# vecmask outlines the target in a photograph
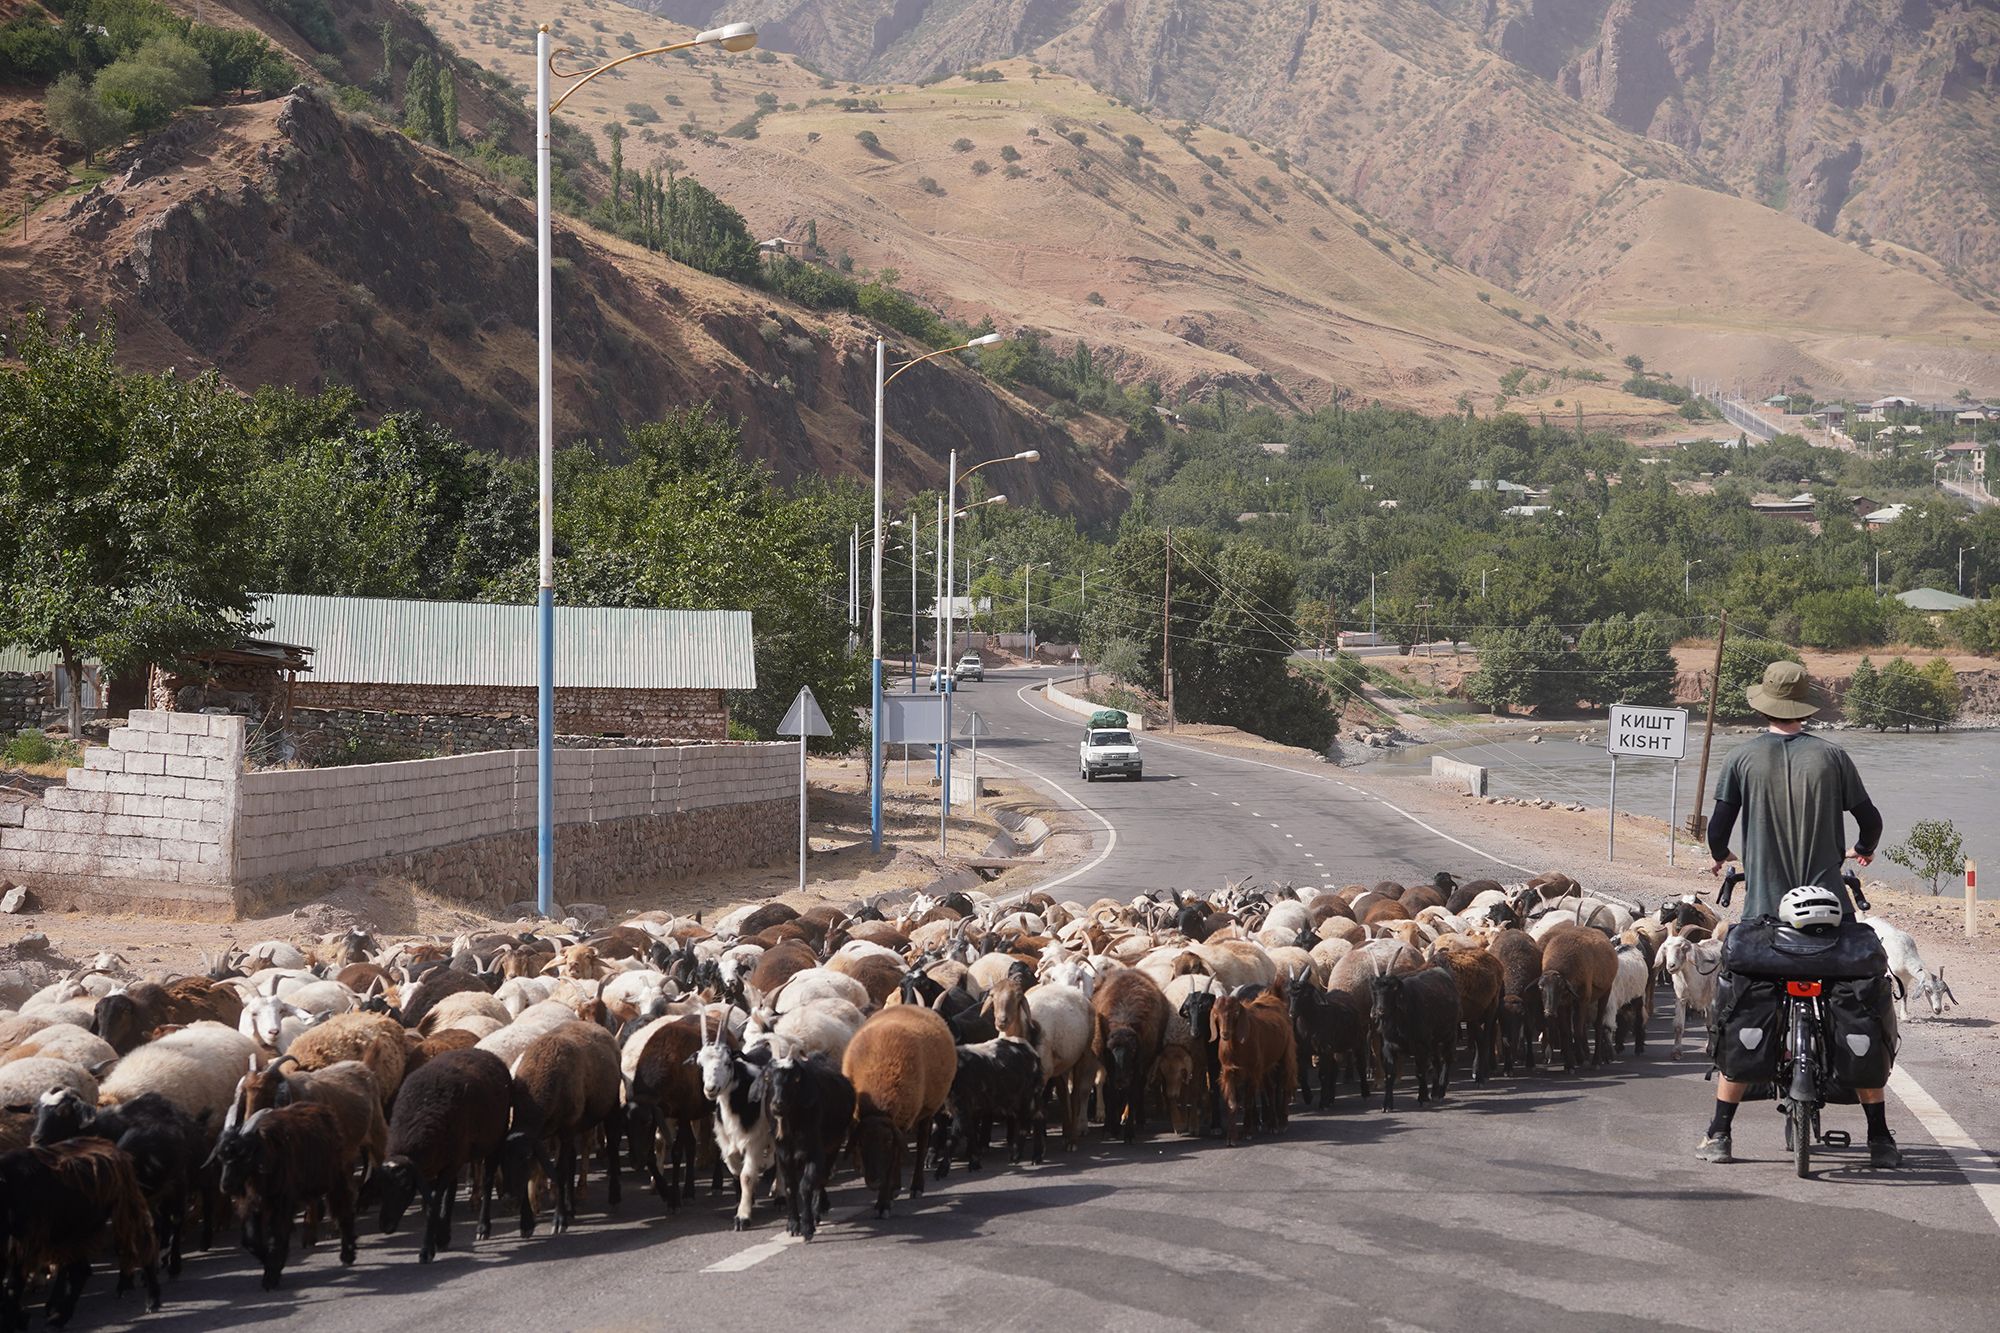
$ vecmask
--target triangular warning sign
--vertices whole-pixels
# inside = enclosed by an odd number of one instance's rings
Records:
[[[802,687],[776,731],[779,736],[831,736],[831,728],[809,687]]]

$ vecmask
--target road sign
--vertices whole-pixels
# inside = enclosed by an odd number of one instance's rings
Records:
[[[1610,721],[1607,737],[1607,749],[1613,756],[1658,758],[1678,761],[1685,757],[1688,717],[1686,709],[1614,705],[1610,710]]]
[[[941,694],[885,695],[882,701],[883,706],[880,733],[883,744],[913,744],[942,745],[948,739],[946,704],[947,695]]]
[[[991,734],[990,728],[984,721],[982,716],[976,712],[970,712],[960,729],[958,734],[976,739],[985,737]]]
[[[776,735],[790,737],[831,736],[831,728],[809,687],[802,687],[777,729]]]

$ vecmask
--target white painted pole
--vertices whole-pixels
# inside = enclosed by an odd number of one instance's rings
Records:
[[[979,773],[977,753],[978,737],[978,726],[975,714],[975,719],[971,741],[969,813],[976,817],[978,810],[979,782]]]
[[[537,186],[538,412],[538,510],[539,532],[538,586],[537,779],[537,911],[545,917],[554,914],[554,794],[553,749],[554,715],[553,550],[552,261],[550,99],[550,33],[546,23],[537,32],[537,110],[536,133]]]
[[[1611,758],[1611,772],[1607,814],[1607,862],[1615,860],[1616,779],[1617,773],[1617,756],[1614,752]]]
[[[1670,813],[1667,825],[1667,835],[1669,859],[1669,866],[1675,865],[1676,848],[1675,843],[1675,833],[1678,807],[1677,798],[1679,761],[1674,761],[1672,768],[1672,773],[1670,781]]]
[[[807,737],[802,734],[799,741],[799,831],[798,854],[798,888],[803,892],[806,882],[806,862],[808,847],[808,824]]]
[[[1977,937],[1976,881],[1976,861],[1969,858],[1965,863],[1964,875],[1965,933],[1968,940]]]
[[[881,599],[884,459],[883,416],[885,345],[878,337],[876,348],[876,375],[873,476],[873,525],[876,541],[872,562],[871,585],[872,643],[871,691],[871,725],[869,766],[871,849],[879,852],[882,845],[882,794],[881,785],[883,762],[880,719],[882,708],[883,680]]]

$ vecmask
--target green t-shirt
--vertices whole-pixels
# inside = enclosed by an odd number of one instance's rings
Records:
[[[1741,805],[1738,827],[1745,878],[1742,917],[1776,914],[1782,896],[1792,888],[1814,883],[1839,896],[1847,915],[1854,911],[1840,877],[1847,844],[1843,815],[1870,802],[1852,758],[1840,747],[1811,734],[1784,735],[1768,731],[1734,749],[1722,767],[1714,799]]]

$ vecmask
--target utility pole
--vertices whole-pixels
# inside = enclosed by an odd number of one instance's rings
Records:
[[[1707,819],[1702,810],[1713,735],[1727,632],[1727,612],[1725,607],[1720,614],[1720,625],[1706,711],[1706,722],[1694,807],[1690,814],[1688,828],[1691,835],[1698,840],[1704,835]]]
[[[1167,528],[1165,538],[1165,572],[1163,593],[1162,684],[1167,706],[1169,730],[1174,729],[1175,717],[1171,668],[1170,635],[1171,611],[1171,529]]]

